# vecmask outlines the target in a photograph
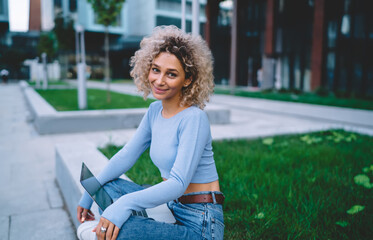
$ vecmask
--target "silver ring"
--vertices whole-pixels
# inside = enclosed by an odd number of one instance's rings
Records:
[[[105,233],[107,230],[108,229],[102,226],[100,229],[101,231],[101,233]]]

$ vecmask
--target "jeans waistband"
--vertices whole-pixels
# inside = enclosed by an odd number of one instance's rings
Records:
[[[185,194],[179,198],[175,200],[175,202],[179,202],[183,204],[205,203],[221,204],[221,206],[224,202],[225,197],[224,197],[223,193],[216,191],[205,191],[203,192],[195,192],[187,194]]]

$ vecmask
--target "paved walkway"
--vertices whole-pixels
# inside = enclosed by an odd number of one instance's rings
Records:
[[[54,143],[47,138],[41,137],[34,131],[32,126],[26,122],[27,109],[20,89],[18,85],[0,85],[0,207],[0,240],[39,239],[51,240],[54,239],[76,239],[74,229],[67,213],[63,208],[63,202],[57,186],[55,182],[54,167]]]
[[[54,144],[59,143],[77,141],[89,141],[94,143],[98,146],[103,146],[110,142],[116,144],[123,144],[130,139],[135,130],[133,129],[70,134],[40,135],[35,132],[31,124],[27,122],[27,107],[18,84],[0,85],[0,219],[0,240],[33,239],[76,239],[74,229],[67,213],[64,209],[62,198],[55,181],[54,166]],[[212,126],[212,134],[214,139],[238,138],[252,138],[270,136],[280,134],[298,133],[336,128],[342,128],[373,136],[373,111],[369,111],[317,106],[313,105],[244,98],[220,95],[215,95],[210,103],[228,107],[231,111],[232,124]],[[112,84],[111,88],[116,91],[137,94],[134,86],[130,84]],[[89,86],[105,88],[105,84],[89,82]]]

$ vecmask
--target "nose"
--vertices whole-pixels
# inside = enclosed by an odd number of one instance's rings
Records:
[[[163,74],[159,74],[156,76],[155,83],[158,85],[163,85],[164,83],[164,79],[165,75]]]

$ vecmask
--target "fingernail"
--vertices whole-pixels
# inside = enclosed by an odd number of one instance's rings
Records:
[[[85,220],[85,218],[83,216],[81,220],[83,223]]]

